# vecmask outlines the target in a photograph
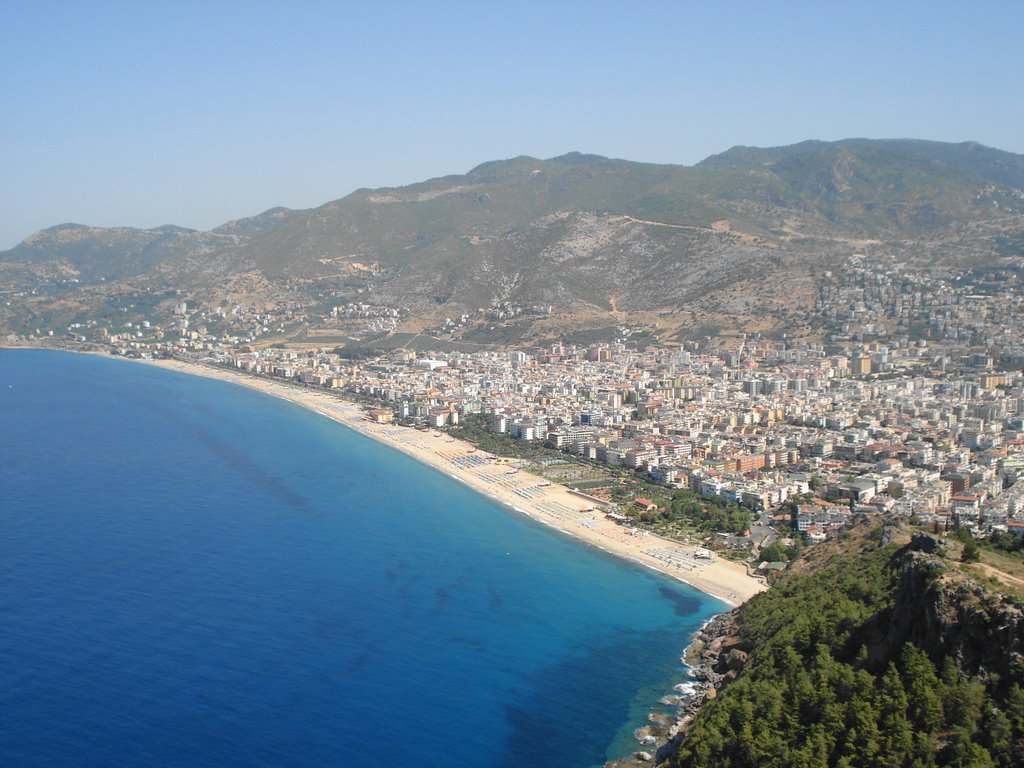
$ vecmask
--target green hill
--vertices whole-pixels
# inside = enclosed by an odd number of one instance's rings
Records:
[[[742,651],[743,667],[699,713],[668,764],[675,766],[807,766],[1012,766],[1024,764],[1024,622],[1019,601],[981,586],[944,552],[939,540],[919,533],[908,544],[885,543],[894,531],[866,523],[837,541],[814,548],[784,580],[738,609],[728,650]]]

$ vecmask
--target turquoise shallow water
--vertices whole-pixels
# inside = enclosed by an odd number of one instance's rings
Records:
[[[690,634],[724,605],[712,598],[579,544],[517,515],[412,459],[299,407],[229,384],[111,359],[40,351],[0,350],[0,709],[0,765],[35,765],[496,766],[592,766],[635,747],[627,738],[657,698],[685,677],[678,660]]]

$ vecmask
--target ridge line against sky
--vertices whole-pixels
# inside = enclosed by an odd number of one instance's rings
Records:
[[[589,3],[520,3],[505,7],[456,2],[426,6],[414,3],[118,2],[100,4],[10,1],[0,28],[0,93],[7,117],[0,132],[0,251],[45,227],[71,221],[98,226],[153,227],[169,223],[202,230],[279,205],[297,209],[317,206],[362,187],[398,186],[468,170],[482,162],[524,155],[551,157],[575,150],[638,161],[690,165],[735,145],[770,146],[853,137],[971,141],[1024,154],[1024,47],[1019,44],[1024,2],[1000,0],[973,7],[951,2],[862,3],[840,8],[806,2],[725,2],[713,8],[694,2]]]

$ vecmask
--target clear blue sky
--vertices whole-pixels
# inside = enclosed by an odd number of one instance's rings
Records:
[[[64,222],[149,227],[170,223],[204,229],[275,206],[313,207],[363,187],[399,185],[469,169],[483,161],[527,154],[544,158],[575,150],[641,161],[690,164],[737,144],[768,146],[851,137],[969,140],[1024,153],[1024,2],[762,2],[511,3],[263,2],[174,1],[71,2],[5,0],[0,21],[0,250],[39,229]]]

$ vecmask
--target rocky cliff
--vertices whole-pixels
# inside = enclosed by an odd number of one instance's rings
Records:
[[[1020,598],[981,581],[953,556],[958,549],[931,535],[881,527],[876,520],[866,520],[843,538],[812,549],[780,583],[717,622],[714,636],[702,636],[700,674],[710,687],[697,695],[703,704],[690,724],[687,711],[680,734],[662,756],[671,766],[908,765],[1024,765],[1024,626]]]

